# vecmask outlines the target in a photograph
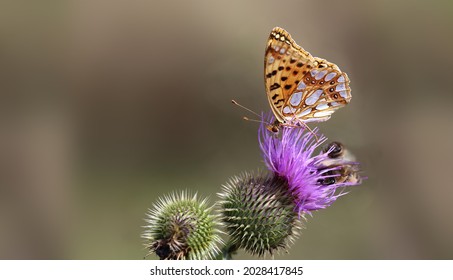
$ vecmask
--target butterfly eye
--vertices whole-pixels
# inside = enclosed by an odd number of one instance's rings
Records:
[[[337,158],[343,155],[344,151],[344,148],[342,144],[338,142],[335,141],[327,145],[323,150],[324,154],[325,153],[329,152],[328,155],[329,158]],[[330,149],[330,152],[329,151]]]

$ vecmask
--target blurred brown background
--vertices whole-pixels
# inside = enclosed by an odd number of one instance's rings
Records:
[[[2,1],[0,12],[0,259],[142,259],[146,254],[140,238],[146,210],[160,196],[175,190],[189,189],[215,200],[222,184],[235,174],[264,168],[257,142],[257,125],[240,120],[246,112],[232,106],[232,98],[257,111],[269,111],[263,83],[263,54],[268,34],[275,25],[288,30],[299,44],[313,54],[338,64],[350,76],[353,99],[349,105],[335,113],[332,119],[319,125],[324,135],[347,145],[361,162],[369,179],[327,209],[316,213],[308,221],[302,235],[287,254],[277,255],[277,259],[453,259],[453,187],[449,176],[452,172],[453,62],[453,1],[447,1],[155,1]],[[237,258],[251,258],[242,252]]]

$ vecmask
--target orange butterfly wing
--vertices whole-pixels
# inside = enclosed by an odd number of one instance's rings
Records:
[[[346,105],[351,99],[351,92],[347,75],[340,70],[336,65],[320,58],[313,57],[306,51],[295,43],[290,34],[281,28],[277,27],[272,30],[267,44],[264,63],[265,73],[265,85],[270,106],[275,116],[280,123],[286,123],[318,121],[324,121],[330,118],[331,114],[336,110]]]

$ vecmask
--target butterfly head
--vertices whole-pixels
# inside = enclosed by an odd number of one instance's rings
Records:
[[[276,119],[273,123],[269,124],[266,126],[267,130],[269,130],[271,132],[275,134],[278,134],[280,129],[281,123],[277,120]]]

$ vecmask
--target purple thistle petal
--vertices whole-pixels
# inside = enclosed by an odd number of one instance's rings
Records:
[[[277,176],[284,178],[288,181],[288,186],[296,198],[297,212],[310,214],[310,212],[328,207],[339,197],[346,194],[343,187],[357,185],[361,182],[359,177],[355,180],[336,180],[341,177],[340,171],[346,169],[355,171],[358,164],[341,158],[331,159],[328,155],[331,150],[314,155],[315,150],[328,139],[322,135],[317,138],[303,127],[291,127],[285,126],[281,127],[281,135],[279,136],[267,129],[265,123],[274,123],[273,117],[267,122],[263,116],[263,122],[259,130],[259,142],[263,155],[266,166]],[[330,178],[334,178],[333,182],[324,185],[322,181]],[[317,133],[319,129],[315,128],[312,132]]]

